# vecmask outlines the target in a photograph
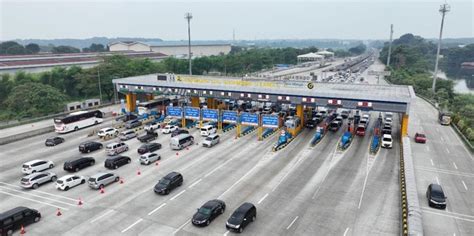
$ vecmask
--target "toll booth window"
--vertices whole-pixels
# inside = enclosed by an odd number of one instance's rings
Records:
[[[81,107],[82,106],[78,105],[77,104],[76,109],[80,109]]]
[[[75,110],[74,106],[70,106],[72,107],[69,107],[69,110]]]
[[[89,103],[88,105],[90,108],[93,104],[94,103]]]
[[[96,106],[100,104],[97,102],[95,102],[94,105],[96,105]]]

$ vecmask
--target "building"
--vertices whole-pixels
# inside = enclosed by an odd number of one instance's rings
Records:
[[[116,42],[109,44],[109,50],[113,52],[114,51],[124,51],[147,52],[154,52],[161,53],[170,56],[188,58],[188,41],[158,42],[149,42],[145,43],[132,41],[134,42],[127,41],[129,42]],[[228,54],[231,50],[231,44],[207,43],[195,43],[191,42],[191,49],[193,57],[209,56],[213,55]]]

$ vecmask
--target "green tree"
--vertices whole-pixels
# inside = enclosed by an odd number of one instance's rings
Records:
[[[82,49],[83,52],[103,52],[107,51],[107,48],[102,44],[98,44],[92,43],[89,47],[85,48]]]
[[[39,53],[40,52],[40,48],[38,44],[32,43],[31,43],[27,45],[26,44],[25,49],[26,49],[28,53],[35,54]]]
[[[358,46],[350,48],[349,49],[348,51],[354,55],[359,55],[365,52],[367,48],[366,45],[362,44],[359,44]]]
[[[26,54],[26,50],[25,50],[24,46],[14,41],[8,41],[0,43],[0,55],[17,55]]]
[[[80,50],[74,47],[68,46],[57,46],[52,48],[52,53],[58,54],[65,53],[79,53],[80,51]]]
[[[10,76],[10,74],[3,74],[1,75],[0,86],[0,106],[2,107],[0,110],[4,110],[3,103],[10,93],[14,85]]]

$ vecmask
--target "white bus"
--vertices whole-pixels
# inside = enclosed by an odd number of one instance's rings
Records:
[[[78,130],[79,129],[97,124],[102,123],[103,121],[103,113],[99,110],[95,110],[93,111],[80,111],[72,113],[64,117],[60,117],[54,118],[54,123],[56,133],[65,133]]]
[[[164,97],[162,97],[155,100],[145,101],[147,102],[141,102],[137,105],[138,113],[139,115],[150,114],[159,114],[160,112],[165,110],[166,106],[170,105],[171,101],[171,99]]]

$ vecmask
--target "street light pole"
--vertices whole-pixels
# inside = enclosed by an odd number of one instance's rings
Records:
[[[102,96],[101,85],[100,72],[99,67],[97,72],[99,87],[100,103],[102,104]]]
[[[191,47],[191,43],[190,26],[190,22],[192,18],[192,14],[188,12],[188,13],[185,14],[185,19],[187,19],[188,25],[188,51],[189,69],[189,75],[192,75],[192,62]]]
[[[442,35],[444,23],[444,21],[446,13],[450,11],[450,6],[446,3],[442,5],[441,6],[439,11],[442,15],[442,18],[439,36],[439,39],[437,49],[436,59],[435,64],[435,68],[433,76],[432,92],[435,93],[437,76],[438,71],[438,67],[440,50],[442,39]]]

